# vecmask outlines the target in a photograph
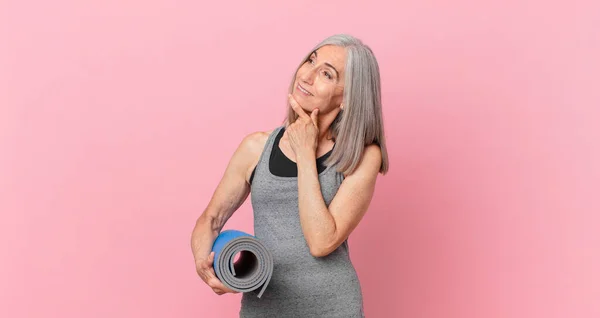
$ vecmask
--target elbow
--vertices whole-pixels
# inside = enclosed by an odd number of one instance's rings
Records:
[[[319,247],[310,247],[310,253],[313,257],[318,258],[324,257],[330,254],[332,251],[331,249],[321,246],[317,246]]]
[[[319,258],[327,256],[336,250],[339,245],[339,244],[335,243],[337,242],[336,235],[332,235],[329,239],[322,241],[318,244],[310,244],[309,246],[310,254],[314,257]]]

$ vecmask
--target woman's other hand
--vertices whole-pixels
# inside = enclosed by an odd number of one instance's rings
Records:
[[[304,151],[312,151],[313,154],[316,153],[319,135],[318,118],[319,109],[315,108],[309,116],[299,104],[292,95],[288,95],[289,102],[291,107],[299,116],[297,120],[289,126],[286,130],[290,142],[290,146],[296,155],[298,155]]]
[[[218,295],[222,295],[226,293],[231,293],[235,294],[240,292],[232,290],[228,288],[217,278],[213,268],[214,256],[214,252],[211,252],[208,257],[209,258],[199,260],[196,264],[196,269],[198,274],[205,283]]]

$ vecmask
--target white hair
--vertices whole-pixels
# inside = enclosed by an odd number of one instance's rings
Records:
[[[345,48],[347,53],[345,68],[345,84],[343,96],[344,107],[333,121],[330,127],[332,138],[336,144],[331,154],[324,163],[328,166],[332,164],[337,165],[337,170],[346,174],[352,173],[359,164],[366,146],[374,143],[380,146],[382,157],[382,163],[379,173],[386,174],[389,168],[389,164],[385,140],[382,113],[380,75],[377,61],[371,49],[355,37],[345,34],[338,34],[326,38],[307,54],[294,73],[289,89],[289,94],[293,91],[297,71],[311,55],[315,51],[325,45],[332,45]],[[297,114],[289,107],[284,123],[287,126],[296,120]]]

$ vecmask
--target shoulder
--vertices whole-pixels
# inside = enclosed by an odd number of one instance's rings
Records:
[[[365,147],[361,161],[358,167],[363,170],[367,173],[372,174],[376,174],[379,172],[382,162],[382,154],[379,145],[375,144],[371,144],[366,146]]]
[[[257,131],[247,134],[242,140],[239,149],[242,152],[241,157],[244,157],[245,167],[244,172],[246,181],[249,182],[252,172],[257,164],[264,149],[268,140],[269,136],[273,133],[274,129],[267,131]]]
[[[382,154],[379,145],[375,144],[370,144],[365,147],[361,159],[359,163],[354,171],[347,175],[343,175],[346,177],[355,175],[364,177],[371,176],[375,176],[379,173],[382,163]]]
[[[268,131],[256,131],[248,134],[242,139],[240,147],[248,154],[258,153],[260,154],[264,148],[269,136],[274,130]]]
[[[381,163],[382,155],[381,150],[379,145],[375,144],[370,144],[365,147],[365,150],[363,156],[363,160],[367,160],[371,162],[372,163]]]

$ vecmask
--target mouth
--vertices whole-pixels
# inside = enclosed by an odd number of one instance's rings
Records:
[[[304,88],[298,83],[296,87],[300,92],[308,96],[313,96],[313,94],[309,92],[309,91]]]

